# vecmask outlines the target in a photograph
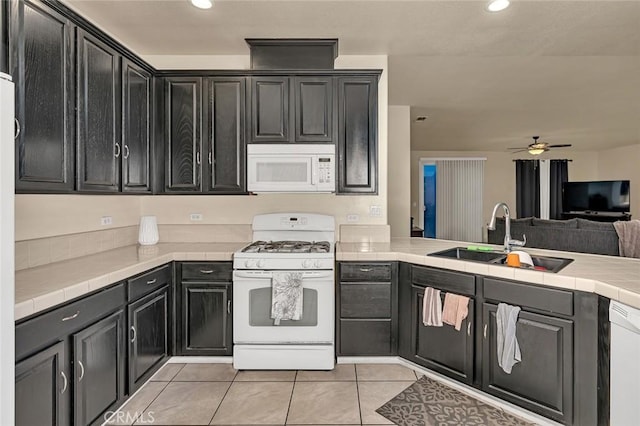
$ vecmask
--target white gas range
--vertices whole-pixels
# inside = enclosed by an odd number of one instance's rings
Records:
[[[302,213],[275,213],[255,216],[252,225],[254,242],[234,254],[233,267],[233,302],[234,368],[239,369],[284,369],[329,370],[334,368],[335,361],[334,338],[334,281],[334,264],[335,222],[332,216]],[[301,300],[296,299],[301,309],[299,319],[274,319],[272,294],[274,278],[292,276],[301,281]]]

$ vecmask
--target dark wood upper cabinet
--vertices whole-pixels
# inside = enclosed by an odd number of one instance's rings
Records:
[[[201,96],[202,79],[198,77],[170,77],[165,80],[165,138],[166,190],[172,192],[193,192],[201,190],[201,164],[202,160],[201,127],[201,117],[202,113]]]
[[[204,191],[216,193],[240,193],[246,191],[245,153],[246,149],[245,139],[246,91],[246,77],[218,77],[208,79],[208,99],[207,152],[207,185]]]
[[[338,77],[338,158],[337,162],[338,174],[338,193],[345,194],[377,194],[377,92],[378,76],[365,76],[361,77]]]
[[[152,75],[127,59],[123,59],[122,64],[122,186],[123,192],[150,192],[150,172],[151,132],[152,112],[151,108],[152,96]]]
[[[120,93],[120,56],[112,49],[94,37],[79,28],[77,34],[77,140],[78,162],[77,173],[78,191],[106,191],[117,192],[120,188],[120,171],[122,148],[120,141],[121,116]]]
[[[272,77],[251,77],[251,142],[289,143],[289,112],[290,108],[289,87],[289,82],[290,78],[287,76],[276,76]]]
[[[13,78],[16,85],[16,107],[15,112],[19,130],[16,140],[16,190],[28,192],[71,192],[74,188],[74,139],[73,116],[74,112],[73,51],[73,26],[68,19],[43,4],[26,0],[11,2],[11,33],[10,38]],[[3,1],[3,6],[10,4]]]
[[[333,141],[333,117],[334,113],[333,96],[333,77],[294,77],[294,84],[295,142],[314,142],[316,143]]]

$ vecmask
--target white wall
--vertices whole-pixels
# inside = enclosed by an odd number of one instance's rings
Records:
[[[598,164],[597,180],[630,180],[631,196],[631,213],[633,219],[640,219],[640,144],[637,144],[629,146],[599,151],[597,159]]]
[[[409,166],[411,157],[410,147],[411,135],[410,106],[389,106],[388,167],[388,220],[391,230],[391,237],[408,237],[410,233],[410,223],[411,211],[410,207],[411,193],[410,179],[411,175]]]

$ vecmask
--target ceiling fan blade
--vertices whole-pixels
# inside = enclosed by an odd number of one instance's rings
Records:
[[[526,150],[529,148],[527,147],[510,147],[506,149],[510,150]]]
[[[573,145],[571,144],[556,144],[554,145],[549,145],[548,148],[555,148],[570,147]]]
[[[512,154],[523,152],[527,152],[528,150],[528,148],[524,148],[516,151],[513,151]],[[513,149],[515,148],[510,148]]]

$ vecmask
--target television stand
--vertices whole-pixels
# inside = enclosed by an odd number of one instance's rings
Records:
[[[583,211],[581,212],[562,212],[562,218],[565,219],[580,218],[595,221],[604,222],[627,221],[631,220],[631,213],[607,212]]]

